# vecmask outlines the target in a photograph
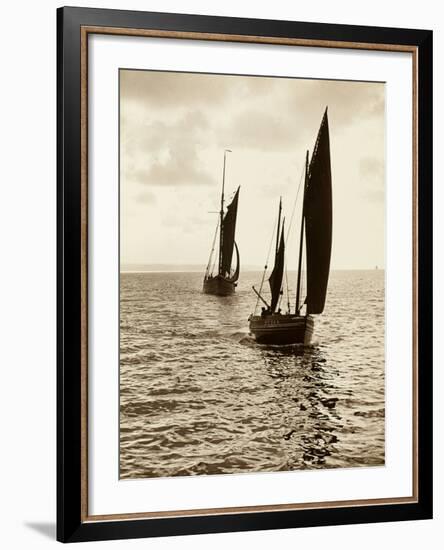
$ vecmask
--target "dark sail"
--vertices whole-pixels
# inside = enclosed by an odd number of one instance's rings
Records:
[[[227,211],[223,220],[222,229],[223,234],[222,237],[221,273],[220,274],[226,277],[229,277],[231,268],[232,259],[234,244],[236,223],[238,204],[239,188],[238,188],[232,201],[227,207]]]
[[[284,269],[285,246],[284,239],[284,224],[282,224],[282,230],[280,239],[280,243],[276,254],[274,267],[269,279],[270,288],[272,297],[271,300],[271,311],[274,312],[279,301],[281,291]]]
[[[329,274],[332,239],[332,200],[331,177],[330,150],[328,117],[326,108],[321,124],[309,168],[307,185],[305,191],[304,210],[306,238],[307,274],[307,313],[319,314],[323,312],[325,301]]]

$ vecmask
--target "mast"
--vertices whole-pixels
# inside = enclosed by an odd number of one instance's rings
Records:
[[[226,162],[226,156],[227,152],[231,152],[231,150],[226,149],[224,152],[223,175],[222,186],[221,198],[220,221],[220,231],[219,254],[219,266],[218,273],[222,275],[222,261],[223,239],[223,231],[224,197],[225,178]]]
[[[300,234],[299,257],[298,264],[297,287],[296,300],[295,313],[298,314],[300,309],[300,301],[301,279],[302,256],[303,246],[304,229],[305,219],[305,192],[307,187],[308,177],[309,152],[307,149],[306,155],[305,176],[304,187],[302,212],[301,227]]]
[[[281,214],[282,208],[282,197],[280,197],[279,209],[278,214],[278,219],[276,237],[276,241],[275,258],[277,257],[279,245],[280,229]]]

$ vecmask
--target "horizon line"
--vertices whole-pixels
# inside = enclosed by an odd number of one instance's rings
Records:
[[[120,273],[199,273],[205,271],[205,266],[201,269],[119,269]],[[385,271],[385,267],[378,267],[380,266],[372,268],[359,268],[361,267],[353,268],[334,268],[330,269],[331,272],[336,271]],[[248,272],[260,272],[265,269],[262,267],[258,267],[256,268],[245,268],[241,271]],[[292,269],[288,269],[287,271],[292,272],[290,271],[297,272],[297,268]]]

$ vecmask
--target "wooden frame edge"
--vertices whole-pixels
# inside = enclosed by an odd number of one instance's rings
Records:
[[[367,499],[348,501],[329,501],[308,503],[267,505],[232,507],[197,509],[133,513],[93,515],[86,517],[84,521],[87,523],[122,520],[127,521],[141,519],[169,518],[192,517],[197,517],[217,515],[221,516],[235,514],[243,514],[305,510],[330,509],[373,506],[380,506],[390,504],[394,505],[399,504],[416,504],[418,500],[414,497],[393,497],[395,498]]]
[[[412,360],[413,360],[412,377],[412,469],[413,496],[418,502],[419,494],[419,478],[418,474],[419,462],[418,419],[419,412],[418,407],[418,373],[419,369],[418,342],[419,333],[418,328],[418,251],[419,241],[418,218],[419,213],[418,194],[418,165],[419,161],[418,152],[418,47],[415,47],[412,56],[412,83],[413,87],[412,94],[412,176],[412,241],[413,245],[412,264],[412,284],[413,288],[412,297],[412,325],[413,339]]]
[[[81,158],[81,340],[81,471],[81,522],[85,521],[88,515],[88,33],[81,27]]]
[[[86,25],[82,25],[82,30],[87,34],[117,35],[173,39],[198,40],[226,42],[233,42],[259,44],[284,45],[293,46],[313,47],[386,51],[396,51],[400,52],[413,53],[417,50],[417,46],[405,45],[401,44],[397,45],[372,43],[368,42],[355,42],[313,39],[269,37],[253,35],[247,35],[204,32],[178,31],[172,31],[153,29],[145,29],[114,27],[105,27]]]

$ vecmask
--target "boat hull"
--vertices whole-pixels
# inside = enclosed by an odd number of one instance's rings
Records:
[[[249,326],[250,332],[257,342],[261,344],[276,345],[302,344],[309,345],[312,336],[314,324],[313,319],[310,315],[306,316],[301,316],[285,314],[272,314],[263,316],[251,316]]]
[[[211,294],[219,296],[228,296],[234,294],[236,286],[237,286],[236,282],[227,279],[219,275],[212,277],[208,277],[204,279],[203,288],[203,292],[207,294]]]

